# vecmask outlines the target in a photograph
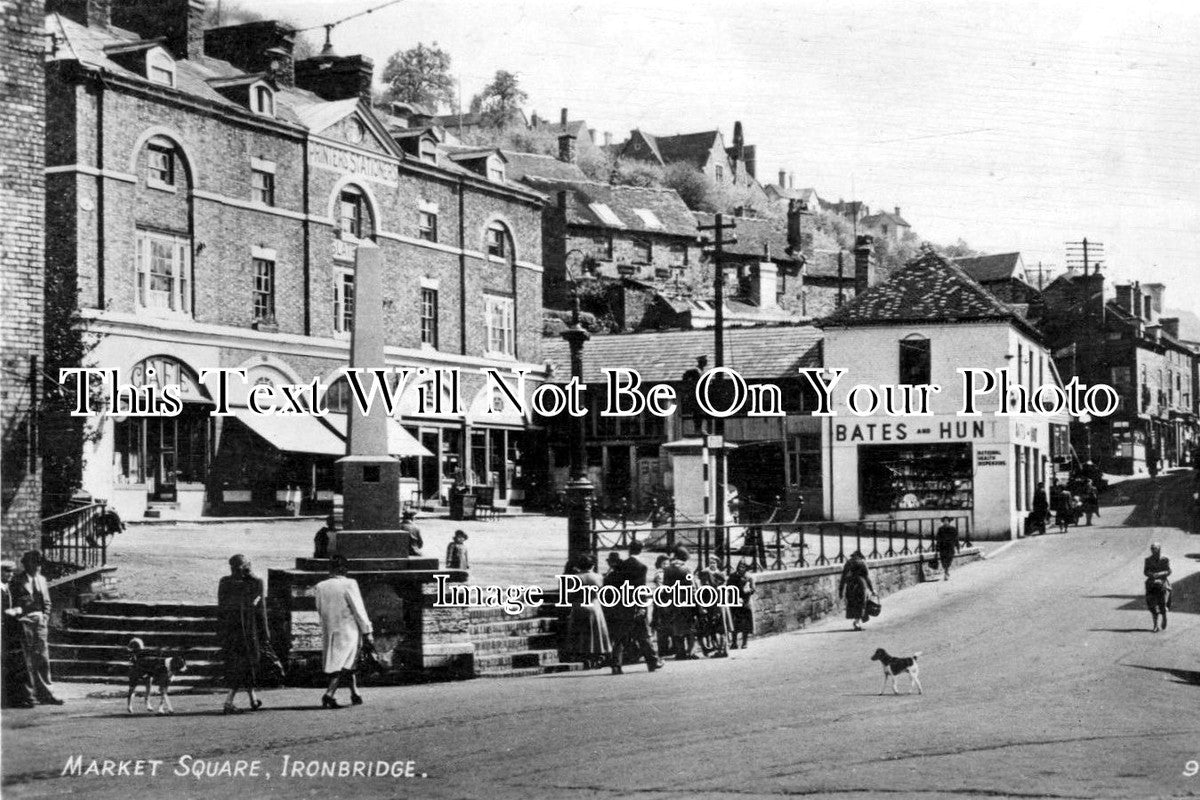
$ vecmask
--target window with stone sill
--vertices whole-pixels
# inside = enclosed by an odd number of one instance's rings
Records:
[[[652,246],[650,240],[640,239],[635,239],[632,243],[632,256],[631,263],[638,265],[647,265],[652,263]]]
[[[510,297],[487,295],[485,299],[485,318],[487,349],[491,355],[515,356],[514,300]]]
[[[137,232],[136,253],[136,284],[138,305],[152,314],[190,314],[190,285],[191,244],[188,238],[140,230]]]
[[[252,174],[252,200],[263,205],[275,206],[275,174],[265,170],[253,169]]]
[[[428,208],[419,210],[419,238],[423,240],[436,243],[438,240],[438,215],[436,211]]]
[[[253,309],[255,321],[271,324],[275,323],[275,262],[268,259],[262,258],[254,258],[253,263],[254,272]]]

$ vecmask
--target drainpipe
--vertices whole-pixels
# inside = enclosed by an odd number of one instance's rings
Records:
[[[104,130],[105,122],[104,105],[105,81],[103,68],[96,79],[97,127],[96,149],[97,183],[96,219],[97,229],[97,257],[96,261],[97,277],[97,305],[100,310],[106,309],[105,217],[105,181],[104,172],[106,167]],[[76,280],[78,283],[78,269],[76,269]]]
[[[302,178],[303,182],[302,193],[302,232],[304,245],[303,250],[303,296],[304,316],[303,329],[306,336],[312,336],[311,289],[311,250],[312,246],[310,212],[310,192],[309,139],[306,133],[302,140]]]

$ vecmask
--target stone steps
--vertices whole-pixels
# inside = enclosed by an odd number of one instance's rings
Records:
[[[215,636],[217,629],[217,619],[202,617],[158,616],[151,617],[135,616],[88,614],[75,611],[67,611],[65,617],[67,627],[73,629],[136,632],[150,630],[165,632],[185,632],[211,636]]]

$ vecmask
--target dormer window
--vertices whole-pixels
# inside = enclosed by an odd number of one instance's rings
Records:
[[[274,91],[268,86],[264,84],[256,84],[252,87],[251,94],[251,109],[254,113],[269,117],[275,117],[274,95]]]
[[[505,170],[503,162],[497,158],[493,157],[488,159],[487,164],[487,177],[489,181],[497,183],[505,183]]]
[[[424,162],[432,164],[437,164],[437,149],[436,142],[430,138],[421,138],[419,145],[419,159]]]
[[[162,47],[155,47],[146,54],[146,78],[153,83],[175,88],[176,82],[175,61]]]

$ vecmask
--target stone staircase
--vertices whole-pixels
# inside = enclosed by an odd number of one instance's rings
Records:
[[[172,684],[179,689],[212,687],[219,684],[221,663],[215,639],[217,607],[209,604],[134,602],[115,600],[93,600],[82,611],[66,610],[63,628],[52,630],[50,648],[52,676],[61,681],[126,685],[129,660],[127,646],[130,638],[140,638],[147,648],[164,651],[185,650],[189,669],[175,678]],[[553,597],[542,606],[511,616],[501,609],[479,608],[470,609],[470,637],[475,646],[475,676],[482,678],[516,677],[577,670],[581,664],[560,662],[558,646],[560,623]]]
[[[216,605],[177,603],[149,603],[106,600],[96,600],[87,604],[82,611],[69,610],[65,612],[63,628],[52,630],[50,640],[51,672],[55,679],[70,682],[126,684],[129,663],[127,644],[132,637],[140,638],[148,649],[167,651],[184,650],[189,669],[173,678],[173,685],[182,688],[192,688],[214,684],[218,679],[221,665],[215,639]]]
[[[581,664],[560,662],[558,649],[560,622],[553,598],[549,598],[542,606],[523,610],[519,615],[506,614],[503,609],[475,608],[470,610],[470,637],[475,646],[475,676],[482,678],[516,677],[554,672],[574,671],[581,668]]]

